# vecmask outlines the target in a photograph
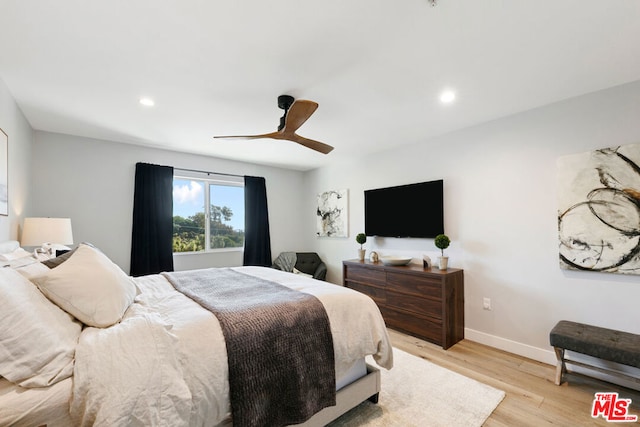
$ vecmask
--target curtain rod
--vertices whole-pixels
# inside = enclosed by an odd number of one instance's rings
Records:
[[[181,168],[174,167],[174,170],[188,172],[192,172],[201,173],[209,175],[217,175],[226,176],[239,177],[244,178],[244,175],[240,175],[227,173],[214,172],[191,169]]]

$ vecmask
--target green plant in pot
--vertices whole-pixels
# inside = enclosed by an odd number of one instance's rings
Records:
[[[435,246],[441,250],[441,256],[438,258],[439,262],[439,270],[446,270],[448,266],[448,257],[444,255],[444,249],[448,248],[450,244],[450,238],[444,234],[440,234],[435,237],[434,242]]]
[[[367,242],[367,237],[364,233],[360,233],[356,235],[356,241],[359,245],[360,243],[360,248],[358,251],[359,255],[359,259],[360,261],[364,261],[365,255],[366,250],[364,249],[362,245]]]

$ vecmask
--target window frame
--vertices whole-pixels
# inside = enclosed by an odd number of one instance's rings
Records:
[[[221,186],[240,187],[244,188],[244,177],[240,176],[221,174],[209,172],[183,171],[185,170],[174,169],[173,181],[178,180],[196,181],[204,184],[204,214],[205,236],[204,238],[205,246],[204,250],[198,251],[173,252],[173,255],[187,255],[213,253],[228,252],[239,252],[244,251],[244,238],[243,245],[238,247],[220,248],[211,248],[211,232],[210,222],[211,214],[210,210],[211,204],[211,185]]]

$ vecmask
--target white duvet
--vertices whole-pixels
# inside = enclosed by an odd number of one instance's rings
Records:
[[[160,274],[135,278],[140,292],[120,323],[105,329],[87,328],[82,332],[76,352],[73,393],[71,403],[71,416],[78,425],[117,426],[213,426],[228,420],[230,413],[228,375],[226,350],[221,328],[215,316],[179,292]],[[388,369],[392,367],[392,349],[383,320],[375,303],[367,296],[346,288],[269,268],[257,267],[237,267],[236,270],[280,283],[288,287],[316,296],[325,307],[333,334],[337,377],[341,377],[358,359],[371,354],[379,365]]]

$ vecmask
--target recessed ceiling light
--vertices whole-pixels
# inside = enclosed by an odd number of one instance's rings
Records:
[[[154,106],[155,104],[153,100],[150,98],[144,97],[139,100],[140,104],[147,106]]]
[[[452,102],[455,100],[456,96],[455,92],[451,90],[446,90],[441,93],[440,97],[440,101],[443,103],[447,104]]]

